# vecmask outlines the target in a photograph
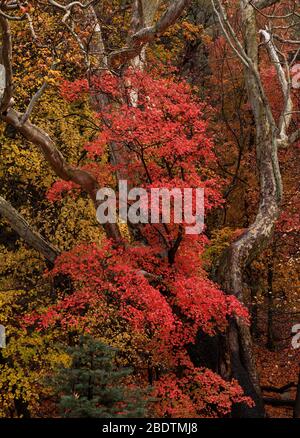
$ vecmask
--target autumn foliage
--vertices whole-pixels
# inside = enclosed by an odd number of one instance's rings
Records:
[[[74,289],[43,312],[30,314],[24,319],[28,328],[33,325],[40,331],[59,325],[63,330],[91,332],[91,327],[97,324],[97,314],[108,318],[112,313],[128,323],[131,330],[143,338],[142,354],[147,355],[148,366],[160,369],[154,382],[154,392],[160,399],[153,409],[160,415],[179,416],[184,412],[186,416],[215,416],[229,413],[233,402],[249,402],[236,382],[227,383],[214,373],[202,368],[195,367],[189,355],[189,345],[195,344],[199,330],[212,336],[225,330],[229,319],[234,315],[248,319],[247,310],[233,297],[227,296],[208,278],[202,266],[201,258],[207,239],[203,236],[184,236],[174,262],[170,265],[169,260],[162,258],[162,254],[179,230],[175,224],[162,232],[153,225],[148,225],[141,231],[148,244],[126,243],[116,249],[112,242],[103,239],[100,247],[94,244],[78,246],[58,258],[55,267],[48,275],[54,278],[61,274],[71,279]],[[197,100],[186,83],[177,84],[174,79],[154,78],[151,74],[130,72],[126,76],[125,83],[129,84],[124,93],[118,81],[110,75],[93,81],[92,92],[109,94],[114,103],[96,115],[101,131],[94,140],[85,146],[92,165],[103,155],[109,142],[116,142],[131,159],[124,168],[115,168],[108,163],[109,171],[121,171],[130,177],[129,184],[146,187],[206,187],[206,205],[207,211],[221,203],[221,196],[218,190],[218,179],[207,172],[208,164],[215,160],[212,148],[213,142],[208,136],[203,104]],[[86,81],[62,84],[62,95],[70,101],[79,100],[87,89]],[[69,189],[68,184],[58,182],[48,191],[48,199],[55,201],[60,199],[60,192]],[[136,93],[138,97],[135,107],[129,103],[131,93]],[[99,184],[103,183],[103,166],[99,166],[98,172]],[[199,388],[198,393],[189,391],[196,384]]]
[[[219,276],[224,257],[255,221],[261,197],[255,121],[245,79],[245,67],[221,31],[209,1],[192,1],[176,22],[144,46],[131,44],[131,37],[145,22],[135,23],[131,8],[131,2],[105,1],[101,2],[101,35],[105,49],[100,63],[95,22],[77,3],[71,12],[76,18],[68,28],[59,16],[64,11],[40,2],[18,7],[16,14],[31,14],[33,21],[12,20],[13,47],[14,103],[18,115],[24,112],[42,85],[46,85],[28,119],[55,144],[57,155],[37,145],[1,118],[0,133],[0,193],[57,253],[54,264],[25,242],[0,212],[0,323],[6,327],[7,347],[0,350],[0,417],[59,417],[59,398],[82,406],[70,384],[66,391],[48,382],[77,371],[69,351],[80,353],[80,342],[85,336],[104,353],[111,351],[108,368],[115,370],[114,386],[122,388],[113,414],[122,416],[122,393],[143,394],[143,416],[164,418],[211,418],[230,417],[235,410],[255,408],[253,397],[223,364],[232,359],[225,353],[232,328],[242,327],[250,332],[253,350],[239,352],[242,365],[249,351],[257,363],[263,396],[272,400],[266,411],[269,416],[290,416],[299,372],[299,353],[291,347],[291,325],[299,323],[299,190],[297,179],[299,164],[299,139],[278,152],[284,189],[281,213],[263,250],[257,252],[244,269],[238,300]],[[176,197],[171,198],[171,223],[126,223],[117,217],[117,238],[112,238],[96,219],[96,189],[107,187],[118,193],[120,180],[126,180],[128,188],[140,187],[149,195],[152,189],[204,189],[205,225],[202,234],[188,235],[186,217],[179,225],[173,216]],[[267,13],[278,13],[276,42],[283,67],[298,60],[294,43],[285,44],[280,40],[298,38],[286,24],[293,1],[288,0],[257,14],[257,27],[264,29],[269,20]],[[284,101],[276,68],[271,62],[265,43],[259,43],[259,76],[275,121],[279,122]],[[245,38],[238,1],[224,3],[230,23],[240,41]],[[299,128],[299,90],[293,89],[292,96],[294,107],[289,134]],[[150,220],[153,206],[142,199],[141,213]],[[92,187],[74,182],[74,172],[92,181]],[[163,2],[156,12],[156,20],[168,2]],[[292,390],[287,395],[279,393],[286,385]],[[194,194],[190,201],[194,213],[196,200]],[[99,413],[103,406],[89,405]],[[67,403],[64,415],[71,416]],[[162,216],[161,204],[156,207]]]

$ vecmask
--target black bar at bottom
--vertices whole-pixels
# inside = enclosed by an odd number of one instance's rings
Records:
[[[178,434],[183,437],[186,436],[195,437],[201,436],[205,437],[205,434],[213,432],[220,433],[255,433],[255,432],[272,434],[279,436],[295,433],[295,437],[300,435],[300,420],[286,419],[242,419],[238,420],[232,419],[192,419],[187,419],[16,419],[12,420],[8,419],[0,419],[0,436],[4,438],[4,433],[14,431],[20,434],[28,433],[30,437],[46,432],[51,435],[58,433],[78,433],[85,438],[99,436],[104,437],[110,435],[134,437],[149,435],[169,435]]]

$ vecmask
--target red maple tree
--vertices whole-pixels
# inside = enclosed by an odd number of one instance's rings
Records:
[[[189,346],[195,343],[199,330],[211,336],[225,330],[230,317],[234,315],[247,320],[248,312],[236,298],[224,294],[208,277],[202,265],[201,256],[208,240],[205,235],[184,235],[184,225],[172,224],[146,224],[139,227],[138,238],[134,234],[117,245],[109,239],[103,239],[102,246],[82,244],[59,257],[50,276],[62,275],[71,277],[75,289],[45,311],[28,315],[26,325],[36,325],[39,330],[44,330],[56,323],[67,329],[89,331],[89,310],[107,312],[108,306],[113,306],[118,315],[128,323],[132,330],[145,335],[148,344],[144,346],[154,363],[159,364],[162,370],[154,383],[154,394],[159,398],[155,408],[158,415],[179,416],[212,416],[229,414],[232,403],[242,402],[251,404],[251,400],[244,396],[236,381],[226,382],[218,375],[209,370],[195,367],[189,354]],[[71,101],[81,99],[85,92],[109,95],[109,103],[96,115],[99,125],[99,135],[85,147],[88,153],[89,162],[86,166],[91,169],[101,185],[110,182],[115,189],[118,179],[107,179],[107,175],[112,172],[126,176],[131,187],[138,185],[146,189],[165,187],[170,188],[205,188],[205,206],[207,211],[221,204],[220,181],[209,166],[214,161],[213,142],[207,132],[209,108],[195,96],[190,86],[184,82],[178,83],[172,78],[163,78],[144,72],[129,70],[122,80],[107,74],[99,78],[93,78],[90,85],[86,81],[62,82],[62,96]],[[105,152],[109,143],[116,144],[122,162],[97,166],[98,160]],[[48,200],[59,201],[64,192],[79,188],[71,183],[58,181],[49,191]]]

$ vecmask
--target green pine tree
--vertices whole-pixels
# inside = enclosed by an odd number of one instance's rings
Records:
[[[68,349],[72,359],[72,364],[70,368],[62,368],[57,376],[53,379],[53,383],[61,397],[59,407],[63,417],[80,418],[112,418],[145,417],[146,413],[146,391],[130,388],[124,384],[124,379],[133,372],[127,368],[118,368],[115,363],[116,350],[95,340],[91,336],[86,336],[81,338],[78,345]]]

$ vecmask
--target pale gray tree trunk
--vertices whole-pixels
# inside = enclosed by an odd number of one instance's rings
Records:
[[[258,210],[255,220],[239,239],[234,242],[224,253],[221,260],[217,277],[220,285],[226,292],[239,298],[241,302],[245,302],[243,295],[245,270],[252,262],[266,247],[272,236],[274,227],[281,211],[281,203],[283,194],[281,177],[278,158],[278,147],[288,143],[286,131],[289,124],[292,105],[285,73],[280,65],[277,54],[272,42],[270,35],[267,31],[261,31],[272,63],[276,69],[284,96],[284,107],[280,124],[276,124],[268,101],[265,94],[260,75],[258,61],[258,40],[259,34],[256,22],[256,11],[248,0],[240,0],[241,27],[243,34],[243,43],[241,43],[231,26],[222,3],[218,0],[211,0],[223,31],[232,48],[244,65],[244,74],[248,95],[255,121],[256,131],[256,150],[257,166],[256,170],[260,187],[260,201]],[[233,377],[237,378],[247,394],[253,397],[257,408],[240,411],[240,416],[264,416],[264,411],[259,380],[253,350],[250,329],[242,320],[237,318],[230,324],[221,366],[222,374],[228,378]],[[275,2],[260,1],[256,4],[261,7]]]

